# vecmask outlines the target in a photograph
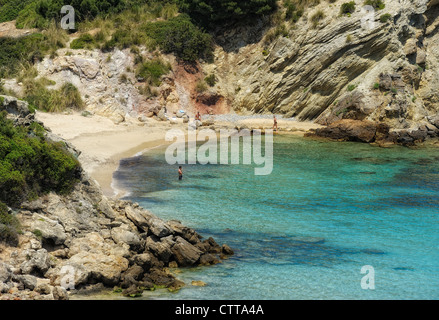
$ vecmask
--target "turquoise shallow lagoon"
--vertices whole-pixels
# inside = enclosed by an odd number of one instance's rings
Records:
[[[323,142],[292,136],[274,136],[274,170],[269,176],[255,176],[252,165],[184,165],[184,180],[179,181],[176,173],[177,167],[166,164],[163,147],[138,157],[123,160],[114,176],[117,185],[131,191],[127,199],[136,201],[165,220],[176,219],[195,229],[206,238],[212,235],[220,244],[226,243],[234,249],[236,254],[216,266],[185,269],[178,277],[189,284],[179,292],[173,294],[162,291],[148,293],[144,298],[171,299],[428,299],[439,299],[439,148],[410,149],[401,147],[383,148],[357,143]],[[361,268],[366,265],[373,266],[375,273],[375,290],[364,290],[361,286]],[[201,280],[209,284],[204,287],[190,286],[191,280]]]

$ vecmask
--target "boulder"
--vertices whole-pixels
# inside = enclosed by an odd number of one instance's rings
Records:
[[[164,108],[163,108],[158,112],[157,116],[158,120],[162,121],[166,121],[168,120],[168,116],[167,118]]]
[[[122,227],[117,227],[112,229],[111,232],[111,236],[112,238],[116,244],[120,244],[124,243],[129,245],[131,249],[136,251],[140,249],[142,244],[141,240],[138,235],[130,231],[129,228],[124,225],[120,226]]]
[[[46,249],[42,249],[36,250],[29,249],[24,251],[24,254],[28,259],[21,264],[20,267],[22,273],[25,274],[39,273],[44,274],[51,266],[50,258]]]
[[[182,237],[186,240],[193,244],[200,242],[201,237],[199,234],[198,235],[194,229],[183,226],[180,221],[175,220],[171,220],[166,223],[170,227],[174,234],[178,235]]]
[[[172,252],[175,259],[179,266],[185,267],[194,265],[199,260],[202,253],[200,250],[181,237],[177,235],[174,246],[172,248]]]
[[[199,263],[200,265],[207,266],[217,264],[221,261],[215,256],[213,254],[207,253],[208,254],[203,254],[200,258]]]
[[[53,288],[52,292],[54,300],[69,300],[69,296],[67,290],[64,288],[60,286],[57,286]]]
[[[151,233],[160,238],[168,236],[172,234],[172,231],[170,227],[161,219],[157,217],[152,215],[149,220],[149,226]]]
[[[165,263],[168,263],[173,253],[171,249],[171,247],[173,243],[169,241],[171,239],[165,239],[167,238],[160,239],[154,236],[149,236],[146,241],[145,248],[151,252],[161,261]]]
[[[63,226],[56,221],[48,218],[39,214],[33,214],[33,221],[31,225],[31,229],[35,231],[35,230],[39,230],[42,238],[45,242],[49,241],[55,245],[60,245],[64,243],[67,239],[67,235],[65,231]]]
[[[153,257],[150,253],[146,252],[143,253],[135,255],[131,258],[132,263],[137,265],[141,267],[146,271],[150,269],[153,265]]]
[[[328,138],[338,140],[351,141],[364,142],[369,143],[374,141],[377,128],[377,123],[370,121],[364,120],[362,121],[358,120],[344,119],[335,122],[326,127],[322,128],[316,129],[314,133],[307,133],[306,136],[315,136]]]
[[[173,284],[175,280],[174,276],[173,276],[169,273],[168,273],[161,269],[153,268],[155,269],[151,269],[149,273],[145,275],[145,276],[142,281],[145,282],[150,282],[156,285],[161,286],[167,287]]]
[[[9,265],[0,261],[0,283],[6,283],[10,281],[12,277],[12,272]]]
[[[234,253],[234,252],[227,244],[223,244],[222,249],[221,247],[221,252],[226,255],[233,255]]]
[[[134,208],[130,206],[125,207],[125,213],[126,217],[130,220],[138,227],[145,232],[148,232],[148,226],[149,224],[147,219],[148,217],[143,214],[143,211]]]
[[[25,289],[33,290],[36,288],[37,284],[37,279],[35,276],[25,274],[27,275],[22,275],[16,276],[14,280],[15,280],[19,282],[23,285]]]
[[[62,265],[64,265],[72,267],[74,271],[74,282],[75,286],[83,285],[88,283],[101,282],[109,286],[113,286],[118,284],[120,280],[122,272],[128,269],[129,263],[127,259],[117,255],[101,253],[80,252],[72,257]]]
[[[207,247],[207,249],[206,251],[210,253],[217,253],[217,254],[221,253],[222,250],[220,245],[217,244],[215,240],[211,237],[210,237],[202,242],[205,243]]]

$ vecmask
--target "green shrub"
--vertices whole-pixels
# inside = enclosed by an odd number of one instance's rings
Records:
[[[380,16],[380,20],[382,23],[386,23],[391,17],[391,15],[387,13],[385,14],[384,14]]]
[[[46,28],[53,21],[60,22],[62,17],[61,8],[65,5],[71,5],[75,10],[75,18],[76,22],[80,22],[93,19],[100,15],[106,15],[119,12],[141,2],[142,1],[114,0],[107,0],[103,1],[99,0],[35,0],[31,1],[27,1],[27,5],[20,11],[17,17],[17,27],[21,28],[25,27],[30,28]]]
[[[143,29],[148,37],[152,38],[165,53],[173,53],[179,58],[185,61],[192,62],[200,58],[210,59],[212,57],[213,47],[212,37],[208,34],[204,32],[193,24],[187,15],[180,15],[165,21],[151,22],[146,24]]]
[[[180,0],[179,2],[181,10],[191,16],[196,21],[207,27],[214,27],[222,23],[227,23],[235,21],[241,21],[268,14],[272,12],[276,9],[276,0],[250,0],[244,1],[222,0]]]
[[[286,8],[285,17],[286,20],[290,20],[294,22],[297,22],[303,14],[304,8],[303,10],[303,5],[300,4],[302,3],[296,3],[302,1],[297,1],[293,2],[292,0],[288,0],[284,2],[284,7]]]
[[[350,84],[349,86],[348,84],[347,90],[349,91],[353,91],[357,86],[354,84]]]
[[[379,83],[374,83],[373,88],[374,89],[376,90],[379,89],[380,85]]]
[[[351,1],[347,3],[343,3],[340,8],[340,14],[349,14],[355,12],[355,5],[356,5],[355,1]]]
[[[54,143],[46,141],[44,137],[44,129],[36,123],[29,127],[15,127],[12,122],[6,118],[6,113],[4,110],[0,115],[0,201],[11,206],[17,206],[23,201],[51,191],[57,192],[61,194],[70,192],[77,181],[80,168],[79,162],[71,154],[67,152],[63,143]]]
[[[205,82],[211,87],[215,86],[216,82],[216,78],[214,74],[212,74],[210,75],[205,78]]]
[[[48,36],[40,33],[36,33],[20,38],[0,38],[0,78],[4,78],[11,77],[18,74],[21,69],[21,65],[28,63],[34,63],[35,61],[42,60],[45,54],[52,50],[62,47],[63,43],[52,43]]]
[[[316,28],[319,22],[324,19],[325,15],[323,11],[322,10],[318,10],[318,11],[314,13],[311,17],[311,21],[313,25],[314,28]]]
[[[36,81],[33,79],[27,79],[23,81],[24,99],[34,108],[48,112],[61,112],[67,109],[80,110],[84,109],[84,103],[77,88],[73,84],[69,83],[64,84],[59,90],[51,90],[46,88],[47,85],[51,84],[46,78],[42,78]]]
[[[36,0],[2,0],[4,1],[0,1],[0,23],[2,22],[11,21],[16,19],[20,11],[24,9],[26,5],[27,5],[31,2],[33,2]]]
[[[385,8],[385,5],[383,1],[381,0],[366,0],[364,3],[364,5],[369,5],[373,7],[375,9],[380,10]]]
[[[195,90],[199,93],[205,92],[207,90],[207,86],[205,81],[201,80],[197,81],[196,85]]]
[[[161,84],[160,80],[162,76],[166,74],[171,70],[171,66],[165,63],[159,59],[153,59],[155,60],[148,61],[141,64],[136,73],[137,77],[140,77],[146,80],[150,85],[157,86]]]
[[[71,42],[70,47],[72,49],[93,49],[95,45],[95,40],[90,34],[86,33],[84,34],[82,34],[79,38],[75,39]]]

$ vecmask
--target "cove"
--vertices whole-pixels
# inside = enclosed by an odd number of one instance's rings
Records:
[[[220,242],[229,244],[235,252],[234,256],[215,266],[185,269],[177,276],[187,284],[179,293],[154,292],[146,298],[168,299],[439,299],[438,211],[439,205],[439,153],[437,148],[406,148],[402,147],[380,148],[361,143],[317,141],[299,137],[276,135],[274,139],[273,172],[266,176],[255,176],[253,166],[239,165],[184,165],[184,180],[178,181],[176,167],[168,165],[165,160],[165,149],[156,149],[141,156],[123,160],[114,176],[116,187],[130,191],[126,198],[135,201],[164,219],[176,219],[195,229],[206,238],[212,236]],[[373,291],[362,289],[361,281],[364,276],[361,271],[364,266],[373,266],[375,275]],[[207,282],[205,287],[190,286],[192,279]]]

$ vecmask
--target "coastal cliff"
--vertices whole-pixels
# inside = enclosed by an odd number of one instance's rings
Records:
[[[372,5],[378,4],[370,15],[365,8],[367,1],[346,3],[341,0],[331,1],[278,1],[276,10],[248,21],[220,24],[210,29],[214,45],[211,59],[200,59],[190,62],[184,61],[174,54],[152,49],[142,45],[107,50],[92,48],[75,49],[74,42],[83,39],[98,39],[106,25],[102,23],[69,36],[66,47],[58,49],[55,54],[38,59],[34,66],[39,78],[48,80],[48,88],[55,91],[68,82],[77,87],[87,112],[108,117],[116,123],[121,123],[130,117],[155,117],[159,120],[168,121],[182,110],[192,116],[199,110],[204,114],[221,114],[233,112],[249,114],[280,114],[284,117],[312,121],[330,128],[325,131],[317,131],[311,135],[340,139],[340,134],[330,134],[332,126],[347,132],[337,124],[347,123],[365,125],[369,122],[389,128],[384,142],[410,145],[437,137],[439,82],[438,71],[438,27],[439,3],[435,0],[406,1],[400,0],[370,1]],[[140,71],[145,65],[142,60],[162,69],[160,81],[146,80]],[[17,78],[4,79],[3,87],[25,96],[26,85]],[[363,141],[345,134],[344,140]]]
[[[323,125],[337,126],[337,121],[349,119],[352,125],[364,120],[387,126],[394,136],[386,140],[397,143],[410,144],[437,136],[437,121],[439,88],[437,47],[439,43],[438,28],[439,2],[423,0],[410,1],[386,0],[384,8],[374,10],[372,27],[365,27],[361,20],[366,16],[363,3],[357,1],[352,11],[345,15],[340,12],[343,1],[321,1],[318,5],[306,8],[301,18],[296,23],[276,19],[268,31],[266,26],[270,21],[259,21],[250,27],[244,27],[224,33],[220,38],[224,46],[215,50],[216,62],[208,67],[217,74],[220,95],[233,98],[232,106],[234,110],[258,113],[272,112],[303,120],[311,120]],[[268,37],[282,25],[284,32],[273,40]],[[316,131],[316,135],[327,136],[327,132]],[[313,20],[314,15],[320,19]]]
[[[115,200],[106,197],[95,180],[91,178],[81,169],[78,174],[79,178],[72,191],[67,195],[62,195],[52,192],[31,201],[26,201],[16,208],[8,208],[8,212],[1,213],[16,218],[19,223],[19,230],[14,241],[6,241],[0,245],[0,299],[69,299],[66,287],[72,292],[86,293],[116,287],[115,291],[130,297],[139,296],[145,290],[153,290],[158,287],[167,288],[171,291],[176,291],[185,285],[170,272],[169,268],[186,267],[216,264],[234,252],[226,245],[219,246],[212,238],[204,239],[194,230],[184,226],[178,221],[164,221],[148,211],[129,201]],[[18,126],[26,125],[30,127],[35,120],[33,114],[28,111],[26,103],[3,95],[1,109],[8,111],[8,117]],[[44,138],[48,141],[63,141],[67,151],[77,157],[80,153],[72,145],[47,131]]]

